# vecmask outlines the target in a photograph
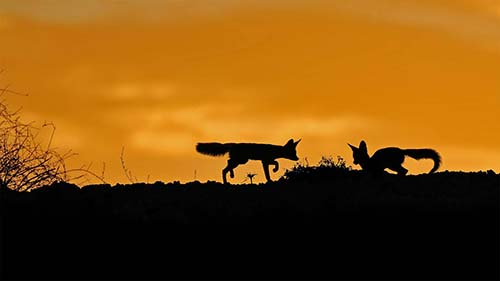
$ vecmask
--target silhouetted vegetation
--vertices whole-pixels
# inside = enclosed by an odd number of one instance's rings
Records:
[[[310,166],[306,158],[304,161],[298,161],[290,170],[286,170],[284,176],[283,174],[282,180],[293,181],[299,181],[303,180],[308,181],[323,181],[337,177],[340,175],[346,175],[350,171],[352,171],[352,167],[347,165],[345,160],[340,156],[334,158],[331,156],[323,156],[320,160],[317,165]]]
[[[20,109],[14,111],[10,110],[5,98],[5,94],[20,94],[3,87],[0,91],[0,190],[9,189],[19,191],[29,191],[59,181],[76,181],[90,175],[103,181],[103,178],[90,171],[89,166],[67,169],[65,161],[76,154],[70,150],[63,153],[52,147],[52,142],[56,127],[54,124],[46,122],[37,126],[35,122],[26,122],[21,119],[20,113]],[[40,134],[45,127],[51,127],[51,135],[47,142],[42,141]]]
[[[19,111],[10,111],[3,96],[7,93],[9,93],[8,89],[0,89],[0,189],[4,189],[8,188],[18,191],[22,191],[31,190],[52,183],[56,181],[69,180],[64,160],[70,156],[71,152],[65,154],[61,154],[51,148],[52,136],[47,145],[43,145],[38,138],[38,134],[42,127],[49,126],[53,126],[52,135],[56,128],[51,124],[44,124],[40,127],[35,126],[34,123],[26,123],[22,121],[19,115]]]

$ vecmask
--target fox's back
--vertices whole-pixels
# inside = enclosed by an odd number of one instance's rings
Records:
[[[280,156],[280,151],[284,148],[281,146],[268,144],[246,143],[231,143],[231,148],[229,152],[230,158],[234,158],[256,160],[274,160]]]
[[[370,159],[370,164],[377,167],[381,168],[383,167],[384,168],[403,163],[405,156],[403,150],[399,148],[395,147],[388,147],[377,150]]]

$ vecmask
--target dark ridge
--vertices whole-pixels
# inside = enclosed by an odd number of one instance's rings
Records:
[[[30,192],[2,191],[2,278],[7,279],[242,279],[396,279],[499,280],[499,200],[500,176],[494,172],[443,172],[415,176],[371,175],[358,171],[321,167],[298,167],[276,182],[256,185],[225,185],[215,182],[132,184],[78,186],[66,183],[58,183]]]

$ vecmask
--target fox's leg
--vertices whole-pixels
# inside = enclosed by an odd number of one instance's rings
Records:
[[[248,159],[232,159],[230,160],[234,163],[231,165],[235,166],[230,171],[230,177],[233,178],[234,178],[234,173],[233,169],[235,168],[239,165],[242,165],[247,163],[248,161]]]
[[[408,170],[401,166],[400,167],[399,171],[398,169],[398,174],[405,175],[407,174]]]
[[[230,177],[233,178],[234,178],[234,173],[233,169],[237,167],[238,165],[237,161],[233,160],[234,159],[229,159],[228,161],[228,165],[224,168],[222,172],[223,180],[224,183],[228,183],[227,182],[226,176],[227,172],[230,172]]]
[[[276,173],[279,169],[279,164],[275,159],[274,161],[270,163],[270,164],[274,165],[273,172]]]
[[[269,164],[271,163],[263,161],[262,162],[265,175],[267,181],[270,182],[271,180],[269,172]]]
[[[393,167],[390,168],[390,169],[397,172],[399,176],[400,175],[404,175],[403,176],[407,174],[408,170],[406,169],[401,165]]]

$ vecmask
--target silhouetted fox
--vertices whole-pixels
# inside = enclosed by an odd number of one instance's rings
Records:
[[[222,174],[223,182],[227,184],[226,174],[230,171],[230,177],[234,179],[234,174],[233,169],[237,167],[238,165],[247,163],[250,160],[261,160],[267,181],[271,181],[269,173],[269,165],[274,165],[273,172],[277,172],[279,168],[279,164],[275,159],[282,158],[297,161],[296,147],[300,141],[294,142],[292,138],[283,146],[267,144],[245,143],[198,143],[196,146],[196,151],[203,154],[213,156],[222,156],[229,152],[229,157],[227,167],[223,169]]]
[[[351,148],[353,152],[354,164],[359,164],[362,168],[364,170],[376,173],[382,172],[383,170],[387,168],[396,172],[401,175],[405,175],[409,171],[401,166],[404,161],[406,155],[418,160],[421,159],[431,159],[434,161],[434,165],[429,173],[433,173],[439,168],[441,161],[440,155],[435,150],[426,148],[424,149],[403,149],[395,147],[390,147],[379,149],[370,157],[368,154],[367,147],[365,141],[361,141],[358,148],[350,144],[348,144]]]

